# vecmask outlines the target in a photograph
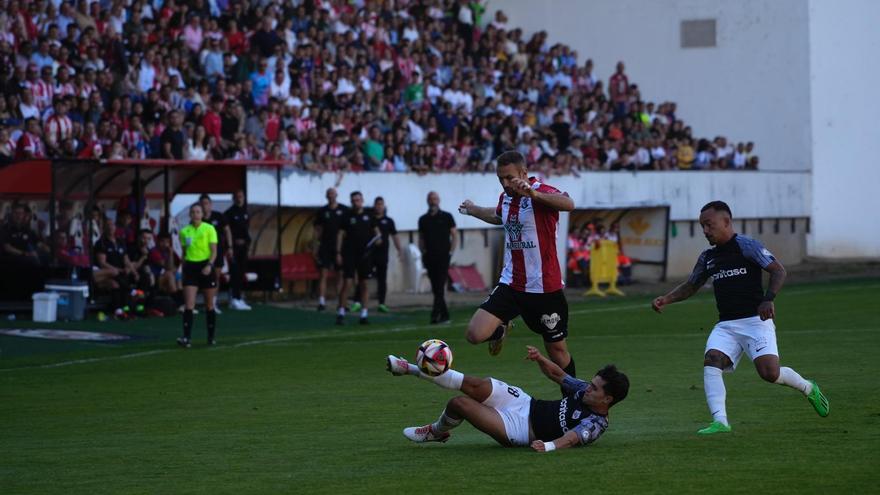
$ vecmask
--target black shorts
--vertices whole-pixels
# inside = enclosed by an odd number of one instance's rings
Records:
[[[367,255],[364,253],[355,252],[353,253],[347,253],[343,254],[343,264],[342,268],[344,278],[354,278],[355,274],[357,274],[359,280],[364,280],[371,278],[373,269],[371,256]]]
[[[521,292],[514,290],[505,284],[499,284],[492,291],[487,299],[479,307],[506,322],[520,315],[526,324],[532,331],[541,335],[545,342],[558,342],[563,340],[567,337],[568,317],[568,307],[563,290],[550,293],[533,293]]]
[[[336,262],[336,252],[329,249],[324,249],[323,247],[319,249],[316,259],[316,264],[318,268],[323,269],[339,271],[340,267]]]
[[[192,262],[188,261],[184,262],[182,269],[182,282],[184,286],[196,286],[200,289],[211,289],[217,287],[217,283],[214,266],[208,275],[204,275],[202,271],[205,266],[209,264],[208,260],[200,262]]]

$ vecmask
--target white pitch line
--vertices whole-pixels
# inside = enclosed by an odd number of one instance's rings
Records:
[[[385,329],[378,329],[362,331],[311,335],[298,335],[274,338],[253,340],[216,348],[215,351],[258,345],[280,343],[293,341],[355,336],[390,334],[413,330],[434,328],[434,325],[415,325]],[[121,360],[180,351],[173,349],[157,349],[153,350],[115,356],[72,360],[49,364],[11,368],[0,368],[0,372],[7,372],[56,368],[74,365]],[[637,305],[624,305],[605,308],[592,308],[574,311],[568,314],[585,314],[628,310],[642,308],[650,308],[650,304],[639,304]],[[578,338],[648,338],[657,336],[670,337],[688,337],[705,335],[703,333],[685,334],[663,334],[624,335],[579,336]],[[875,329],[819,329],[815,330],[784,331],[782,335],[791,334],[808,334],[813,333],[875,331]],[[880,285],[868,285],[834,289],[832,292],[880,288]],[[794,289],[786,292],[793,294],[801,294],[825,292],[830,291],[821,289],[808,289],[800,290]],[[678,304],[702,302],[698,300],[689,300]],[[451,325],[451,327],[462,326],[460,323]]]

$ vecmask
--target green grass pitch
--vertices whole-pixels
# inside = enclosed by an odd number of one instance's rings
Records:
[[[424,311],[372,316],[372,326],[334,327],[332,314],[260,306],[250,313],[227,312],[218,318],[220,347],[204,347],[204,316],[196,316],[194,348],[182,351],[174,346],[180,319],[106,323],[53,324],[48,327],[125,333],[144,337],[126,344],[67,343],[1,336],[0,350],[0,494],[42,493],[87,494],[284,493],[647,493],[878,493],[880,486],[880,402],[877,384],[880,350],[880,279],[790,286],[777,298],[777,332],[782,363],[819,382],[831,401],[831,416],[819,418],[803,396],[788,388],[761,382],[748,360],[726,379],[732,435],[701,438],[694,432],[709,422],[702,386],[702,352],[716,313],[710,290],[655,316],[646,296],[612,300],[571,301],[570,346],[582,378],[608,362],[617,363],[631,378],[630,397],[612,410],[609,431],[593,446],[539,455],[527,448],[502,448],[467,424],[457,429],[447,444],[413,445],[402,436],[401,428],[434,421],[452,393],[411,377],[393,377],[384,371],[384,356],[393,352],[412,358],[419,342],[432,337],[447,340],[455,354],[454,367],[467,374],[499,377],[540,398],[556,398],[559,389],[543,377],[535,364],[523,360],[525,345],[540,341],[520,323],[498,357],[490,358],[485,347],[468,345],[462,334],[473,307],[456,308],[451,327],[428,327]],[[47,326],[3,320],[2,327],[30,328]]]

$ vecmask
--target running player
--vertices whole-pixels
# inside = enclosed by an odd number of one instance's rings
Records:
[[[528,175],[524,156],[515,151],[507,151],[497,158],[496,173],[504,190],[496,207],[479,207],[469,200],[464,201],[459,208],[461,213],[473,216],[491,224],[504,226],[506,237],[504,256],[504,266],[499,283],[473,316],[467,328],[466,337],[469,342],[475,344],[488,341],[490,355],[498,354],[516,316],[520,315],[531,330],[543,336],[548,356],[569,375],[575,376],[575,364],[567,348],[568,306],[563,290],[564,285],[557,256],[556,245],[559,211],[572,211],[575,204],[568,195]]]
[[[588,383],[568,375],[557,365],[542,355],[535,347],[527,346],[527,359],[537,362],[542,372],[551,380],[561,385],[565,395],[561,400],[549,401],[534,399],[521,389],[494,378],[479,379],[451,369],[435,378],[422,374],[416,366],[390,354],[387,359],[387,370],[397,376],[409,374],[431,381],[443,388],[460,391],[465,395],[452,398],[436,422],[420,427],[410,427],[403,430],[405,436],[415,442],[446,442],[451,435],[450,430],[460,425],[465,420],[504,446],[529,446],[539,452],[549,452],[553,450],[594,443],[608,428],[608,414],[610,407],[626,398],[629,387],[629,379],[613,365],[604,366]]]
[[[703,435],[730,432],[725,403],[726,391],[722,376],[723,371],[733,372],[744,352],[753,361],[759,376],[768,382],[789,386],[803,393],[821,417],[829,415],[829,403],[815,382],[806,380],[790,367],[780,367],[774,324],[775,310],[773,300],[782,288],[786,275],[784,267],[759,241],[737,233],[733,230],[731,209],[723,201],[713,201],[701,208],[700,221],[705,237],[713,247],[704,251],[700,256],[689,279],[668,293],[655,299],[651,305],[659,314],[666,305],[687,299],[698,291],[711,276],[720,319],[707,340],[704,361],[704,387],[713,422],[696,433]],[[770,273],[769,289],[763,293],[762,269]]]

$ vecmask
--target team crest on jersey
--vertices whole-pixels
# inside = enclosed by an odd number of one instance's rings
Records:
[[[521,202],[520,208],[523,210],[528,209],[531,207],[531,203],[530,198],[523,198]]]
[[[523,224],[520,223],[517,216],[512,215],[508,218],[508,222],[503,225],[507,233],[509,241],[514,242],[521,241],[522,235]]]
[[[517,214],[512,214],[508,216],[507,221],[504,226],[508,238],[507,249],[516,250],[528,249],[537,247],[534,241],[522,241],[522,233],[524,225],[520,223]]]
[[[572,415],[572,419],[577,420],[579,419],[582,413],[582,411],[578,409],[579,410],[575,410]]]

